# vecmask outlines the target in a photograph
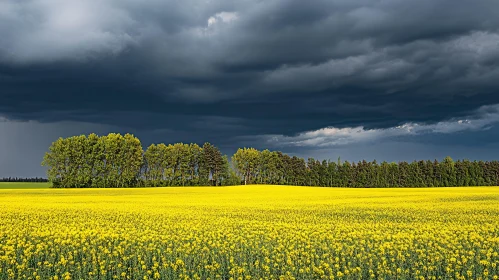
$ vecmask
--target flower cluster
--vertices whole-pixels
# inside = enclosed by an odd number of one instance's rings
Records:
[[[499,279],[499,188],[389,189],[349,189],[267,186],[208,188],[80,189],[0,190],[0,279],[473,279]]]

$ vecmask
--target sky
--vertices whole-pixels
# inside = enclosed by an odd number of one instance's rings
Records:
[[[152,143],[211,142],[230,156],[238,147],[278,150],[305,158],[392,161],[444,158],[483,160],[499,160],[499,0],[422,0],[418,1],[396,0],[240,0],[236,1],[196,0],[169,1],[161,0],[2,0],[0,6],[0,176],[45,176],[45,169],[40,166],[43,155],[57,138],[83,134],[132,133],[141,139],[144,149]]]

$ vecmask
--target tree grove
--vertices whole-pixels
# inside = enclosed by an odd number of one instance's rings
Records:
[[[163,144],[151,144],[144,153],[140,140],[130,134],[123,135],[112,133],[105,136],[98,136],[94,134],[60,138],[53,142],[43,160],[42,165],[48,167],[48,178],[54,187],[75,188],[85,188],[89,187],[100,188],[108,187],[115,188],[149,186],[167,186],[218,185],[238,184],[239,180],[234,173],[230,171],[228,159],[213,145],[206,143],[201,147],[196,144],[187,144],[179,143],[167,145]]]

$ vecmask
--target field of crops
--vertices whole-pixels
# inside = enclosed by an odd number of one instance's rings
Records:
[[[248,187],[113,189],[0,189],[0,279],[362,279],[498,279],[499,271],[499,188],[369,189],[349,189],[267,186],[246,186]]]

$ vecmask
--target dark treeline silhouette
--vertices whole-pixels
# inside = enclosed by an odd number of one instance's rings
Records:
[[[366,161],[355,162],[341,161],[320,161],[310,158],[306,161],[302,158],[288,155],[278,151],[258,150],[251,148],[238,149],[231,161],[216,147],[207,142],[203,145],[177,143],[172,145],[158,144],[150,145],[144,152],[139,139],[130,134],[122,135],[112,133],[106,136],[99,136],[92,134],[59,139],[53,143],[44,158],[42,165],[48,166],[48,177],[55,187],[122,187],[195,186],[213,186],[247,184],[271,184],[332,187],[438,187],[461,186],[499,186],[499,161],[486,161],[452,160],[449,156],[440,162],[436,160],[390,163],[386,162]]]
[[[385,162],[378,163],[377,161],[370,162],[364,161],[357,162],[341,161],[320,161],[310,158],[306,161],[301,158],[284,154],[280,152],[261,151],[245,148],[237,151],[233,159],[239,173],[247,183],[337,187],[377,187],[381,188],[392,187],[438,187],[461,186],[499,186],[499,161],[476,161],[462,160],[454,161],[449,156],[440,162],[436,160],[391,163]]]
[[[32,178],[28,178],[10,177],[3,177],[5,178],[0,178],[0,182],[48,182],[48,179],[44,178],[40,178],[36,177]]]

